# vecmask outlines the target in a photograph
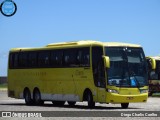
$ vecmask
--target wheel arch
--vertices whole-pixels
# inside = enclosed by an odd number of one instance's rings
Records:
[[[33,95],[36,90],[40,92],[40,89],[38,87],[34,87],[33,91]]]
[[[81,100],[86,101],[87,99],[87,94],[90,92],[93,96],[91,89],[87,88],[86,88],[83,93],[83,99]]]

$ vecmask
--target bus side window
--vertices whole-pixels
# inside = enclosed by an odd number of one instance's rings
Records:
[[[14,56],[14,65],[13,63],[14,68],[18,68],[19,67],[18,64],[18,53],[15,53]]]
[[[49,60],[50,56],[50,52],[48,51],[40,51],[38,54],[38,66],[41,67],[49,67],[50,61]]]
[[[64,57],[63,55],[64,59],[64,66],[67,67],[77,67],[78,66],[77,61],[77,49],[73,48],[69,49],[64,50]]]
[[[9,67],[10,69],[14,68],[14,53],[10,53],[9,56]]]
[[[62,67],[62,63],[63,51],[61,50],[53,50],[52,52],[51,50],[50,63],[51,66],[57,68],[55,67],[59,68],[57,67]]]
[[[83,58],[82,56],[83,60],[82,58],[83,62],[83,65],[86,66],[90,66],[90,61],[89,48],[85,48],[84,50],[83,48]]]
[[[90,59],[89,52],[89,48],[79,48],[77,51],[76,62],[77,66],[82,67],[89,67],[90,65]]]
[[[19,55],[19,68],[24,68],[28,67],[28,60],[27,57],[28,59],[27,52],[20,52]]]
[[[67,48],[66,50],[64,50],[63,63],[63,64],[65,67],[69,66],[70,53],[71,51],[70,52]]]
[[[90,61],[89,48],[80,48],[79,50],[78,48],[77,55],[77,63],[79,66],[83,66],[84,67],[85,66],[89,67],[90,65]]]
[[[82,54],[82,50],[80,49],[78,49],[77,54],[77,63],[80,67],[81,66],[81,62]]]
[[[37,67],[37,52],[29,52],[29,57],[28,55],[29,59],[29,66],[30,68],[34,68]]]

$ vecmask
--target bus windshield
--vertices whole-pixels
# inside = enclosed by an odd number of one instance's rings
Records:
[[[152,70],[154,69],[150,69],[149,72],[149,77],[148,75],[150,81],[151,80],[160,80],[160,61],[158,60],[156,60],[156,69]]]
[[[141,87],[147,85],[147,73],[146,62],[143,50],[141,49],[143,48],[139,48],[121,47],[107,47],[106,46],[105,51],[106,56],[109,56],[110,60],[110,67],[107,71],[108,73],[108,77],[107,81],[108,85],[123,87]]]

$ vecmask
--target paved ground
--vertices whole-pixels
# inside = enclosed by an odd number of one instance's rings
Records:
[[[26,106],[24,100],[20,100],[12,98],[8,98],[7,96],[7,92],[4,90],[2,91],[0,91],[0,111],[36,111],[34,112],[43,111],[62,111],[56,114],[62,114],[65,116],[64,114],[68,114],[67,111],[72,111],[74,115],[75,114],[80,114],[84,112],[86,114],[91,114],[91,116],[97,114],[97,113],[101,115],[108,111],[116,113],[117,111],[122,113],[126,111],[134,111],[135,113],[141,111],[155,111],[159,112],[160,110],[160,106],[159,104],[160,98],[156,97],[150,97],[147,102],[148,103],[135,103],[130,104],[128,109],[122,109],[120,105],[118,104],[102,104],[96,103],[96,107],[95,107],[92,109],[88,109],[87,107],[87,103],[83,102],[84,103],[80,102],[76,103],[76,106],[72,107],[68,106],[67,102],[64,106],[60,107],[57,107],[53,106],[51,102],[44,102],[46,103],[42,106]],[[74,119],[84,119],[107,119],[104,117],[89,117],[85,118],[81,117],[59,117],[58,118],[54,117],[54,119],[69,119],[67,120]],[[131,120],[132,119],[136,119],[138,118],[119,117],[121,118],[116,117],[114,118],[109,118],[112,119],[119,119],[119,120],[123,119],[123,120],[127,119]],[[144,117],[140,117],[140,119],[146,119],[150,120],[159,119],[156,117],[149,118]],[[46,118],[41,118],[44,119],[52,119],[48,117]],[[52,114],[52,113],[54,112],[49,113]],[[70,112],[69,114],[71,114]],[[88,112],[89,111],[91,112]]]

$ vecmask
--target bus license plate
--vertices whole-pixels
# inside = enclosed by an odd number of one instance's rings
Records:
[[[135,98],[133,97],[128,97],[125,99],[129,100],[133,100]]]

